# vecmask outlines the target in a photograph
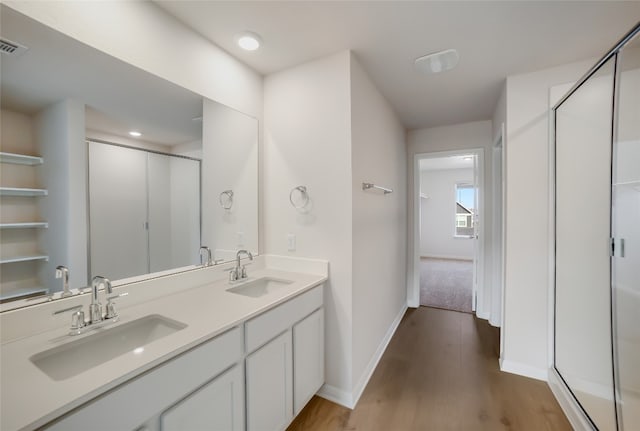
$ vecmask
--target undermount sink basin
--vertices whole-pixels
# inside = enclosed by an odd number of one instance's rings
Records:
[[[228,289],[226,290],[232,293],[250,297],[260,297],[278,290],[278,289],[292,283],[292,281],[288,280],[269,277],[265,277],[244,283]]]
[[[34,355],[30,359],[37,367],[54,380],[58,381],[67,379],[106,362],[121,355],[131,352],[138,354],[142,353],[145,345],[185,328],[186,324],[158,315],[151,315],[111,328],[100,328],[82,338]]]

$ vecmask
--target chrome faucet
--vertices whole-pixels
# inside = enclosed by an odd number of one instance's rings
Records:
[[[243,279],[248,277],[246,269],[246,265],[241,265],[240,263],[241,255],[244,254],[249,257],[250,260],[253,260],[253,256],[250,251],[244,250],[238,250],[236,254],[236,267],[230,270],[230,275],[229,277],[230,281],[236,281],[240,279]]]
[[[58,279],[62,278],[63,287],[63,291],[61,296],[62,298],[72,296],[72,294],[69,288],[69,271],[67,267],[61,265],[56,267],[55,274],[55,278]]]
[[[92,280],[91,286],[92,290],[92,301],[90,305],[89,313],[90,317],[90,323],[93,324],[101,322],[103,319],[102,314],[101,305],[98,300],[98,289],[101,284],[104,285],[105,289],[108,294],[112,294],[112,286],[110,280],[104,277],[100,276],[95,276]]]
[[[212,256],[210,248],[207,246],[201,246],[199,250],[200,260],[200,262],[202,266],[211,266],[213,262],[212,261]],[[203,259],[203,251],[205,255],[206,253],[206,259],[207,260]]]

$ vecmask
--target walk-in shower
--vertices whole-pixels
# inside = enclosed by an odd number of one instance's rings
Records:
[[[554,367],[590,425],[601,431],[640,430],[640,24],[630,32],[553,106],[555,153],[555,248]]]

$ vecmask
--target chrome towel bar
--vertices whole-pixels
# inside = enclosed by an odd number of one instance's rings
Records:
[[[383,191],[384,195],[388,194],[393,192],[393,190],[388,188],[383,187],[370,183],[363,182],[362,185],[362,189],[365,190],[371,189],[375,189]]]

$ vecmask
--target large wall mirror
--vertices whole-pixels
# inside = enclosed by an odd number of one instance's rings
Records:
[[[77,289],[87,286],[93,276],[101,275],[121,283],[175,271],[192,269],[200,264],[199,247],[208,245],[216,262],[230,261],[239,247],[258,253],[258,120],[136,68],[51,29],[7,7],[0,4],[0,37],[14,53],[1,53],[0,97],[1,118],[0,299],[2,310],[38,303],[43,297],[62,290],[63,280],[56,278],[56,266],[68,267],[70,288]]]

